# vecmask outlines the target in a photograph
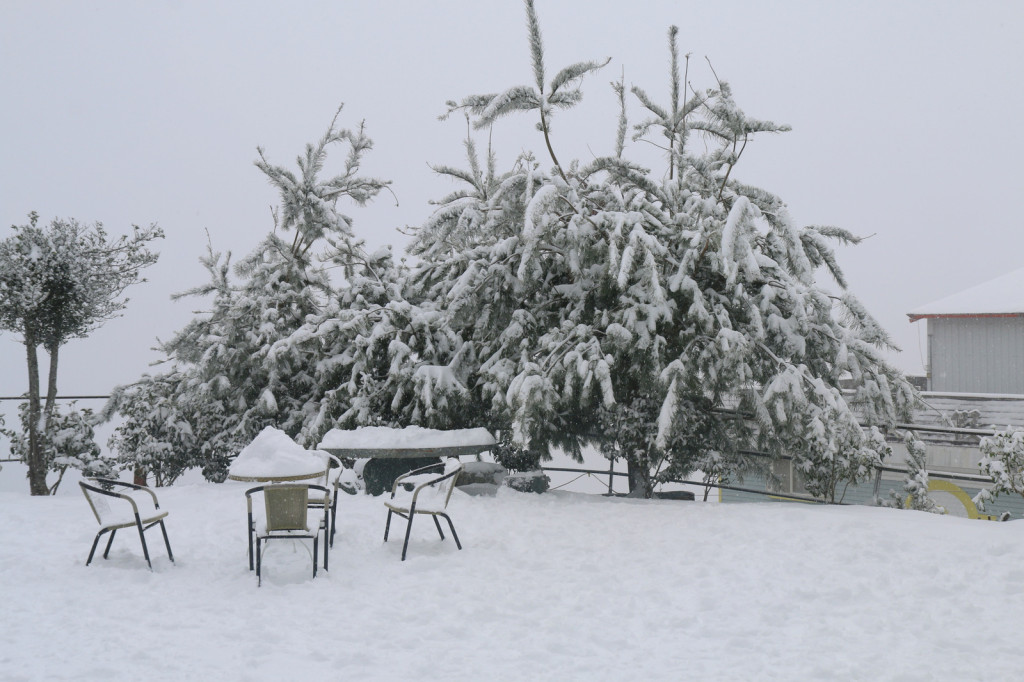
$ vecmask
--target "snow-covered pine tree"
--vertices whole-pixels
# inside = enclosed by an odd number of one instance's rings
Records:
[[[361,159],[373,147],[362,126],[356,131],[337,128],[337,113],[325,134],[298,159],[298,173],[271,163],[261,148],[256,165],[280,192],[280,207],[274,214],[275,230],[233,268],[236,281],[231,279],[230,254],[224,257],[210,248],[202,261],[211,281],[177,296],[212,297],[211,307],[162,345],[171,369],[158,379],[174,388],[165,399],[185,417],[199,451],[197,455],[207,478],[223,481],[232,458],[268,424],[296,437],[318,413],[323,390],[315,377],[325,357],[322,345],[298,343],[294,336],[312,320],[319,319],[334,298],[334,288],[322,261],[363,257],[363,248],[352,232],[352,220],[339,211],[338,201],[347,200],[362,206],[388,186],[388,182],[360,174]],[[340,144],[349,148],[341,173],[323,178],[329,150]],[[150,434],[153,444],[164,440],[156,431]],[[294,232],[290,240],[277,232]]]
[[[795,227],[779,197],[739,182],[732,173],[750,139],[758,133],[785,131],[787,127],[750,118],[737,107],[726,83],[662,109],[639,88],[633,91],[655,118],[640,125],[638,135],[659,128],[672,141],[665,179],[625,159],[621,132],[615,154],[586,164],[558,162],[550,126],[554,111],[580,102],[579,80],[603,64],[587,61],[566,67],[547,84],[538,22],[532,1],[526,1],[534,84],[450,103],[448,111],[467,110],[477,128],[491,127],[501,116],[522,111],[535,111],[552,172],[544,171],[532,153],[524,153],[507,173],[483,175],[473,168],[459,175],[470,188],[447,198],[418,232],[411,250],[424,261],[410,276],[409,297],[443,303],[451,329],[472,345],[477,361],[465,385],[490,410],[492,423],[505,423],[519,448],[542,455],[555,445],[577,455],[584,443],[595,442],[630,465],[633,494],[650,495],[657,478],[653,463],[666,462],[674,477],[711,463],[727,474],[740,466],[739,451],[754,445],[774,455],[792,455],[811,492],[831,502],[842,494],[842,482],[866,476],[878,458],[879,439],[866,437],[859,423],[891,425],[912,401],[913,389],[881,356],[890,340],[849,292],[829,241],[857,243],[855,236],[834,227]],[[843,293],[835,296],[814,281],[818,268],[827,269]],[[670,34],[673,94],[680,92],[674,30]],[[854,388],[849,397],[839,384],[850,377]],[[705,144],[686,145],[697,134]]]

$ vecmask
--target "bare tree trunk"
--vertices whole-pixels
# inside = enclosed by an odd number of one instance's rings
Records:
[[[57,391],[57,378],[59,346],[46,349],[49,357],[49,365],[47,391],[46,400],[44,408],[45,424],[45,434],[50,434],[52,430],[53,415],[55,410]]]
[[[49,366],[46,401],[43,409],[44,417],[43,421],[44,426],[43,443],[47,442],[54,430],[53,425],[53,419],[56,408],[58,363],[59,359],[59,345],[52,348],[46,348],[49,358]],[[62,480],[67,467],[61,467],[58,478],[54,485],[48,487],[48,494],[54,495]]]
[[[38,357],[36,338],[30,333],[25,333],[25,343],[27,354],[29,389],[28,429],[29,447],[27,455],[28,475],[31,495],[48,495],[49,491],[46,482],[47,468],[43,450],[43,436],[39,432],[41,414]]]
[[[629,497],[635,497],[649,499],[653,496],[653,484],[651,480],[650,470],[645,457],[643,462],[638,462],[632,457],[627,457],[627,468],[629,487]]]

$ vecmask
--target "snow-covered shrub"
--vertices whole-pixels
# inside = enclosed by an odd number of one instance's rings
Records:
[[[115,470],[114,462],[104,456],[95,440],[92,411],[88,409],[77,410],[75,401],[70,401],[63,410],[57,406],[53,411],[47,428],[40,433],[42,453],[48,470],[58,474],[57,478],[49,488],[49,494],[55,494],[67,469],[78,469],[85,477],[110,476]],[[22,426],[21,431],[0,429],[10,440],[10,453],[25,462],[29,452],[28,422],[30,412],[28,403],[20,403],[19,415]]]
[[[157,486],[171,485],[187,468],[204,465],[190,420],[195,415],[183,413],[179,402],[175,399],[178,384],[173,377],[159,375],[143,377],[138,383],[117,389],[106,407],[108,411],[116,410],[124,419],[107,442],[108,446],[118,454],[117,461],[121,468],[151,472]]]
[[[907,431],[904,441],[908,454],[906,463],[907,471],[902,490],[898,491],[891,490],[888,506],[942,514],[947,513],[944,508],[936,504],[929,494],[929,478],[926,466],[927,462],[927,452],[925,444],[917,438],[915,433]]]
[[[984,509],[986,504],[1002,494],[1018,494],[1024,496],[1024,431],[1009,428],[989,437],[982,438],[979,445],[981,456],[979,464],[982,473],[992,479],[994,485],[989,489],[980,491],[974,500],[979,509]]]

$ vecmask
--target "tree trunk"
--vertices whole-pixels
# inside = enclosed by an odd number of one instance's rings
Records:
[[[52,348],[46,348],[49,358],[49,365],[47,391],[45,405],[43,409],[44,413],[45,434],[49,435],[52,431],[53,414],[55,410],[57,391],[57,378],[59,346]]]
[[[635,458],[631,457],[627,457],[627,468],[629,487],[629,497],[633,497],[649,499],[653,496],[653,485],[650,475],[650,471],[645,458],[643,462],[637,462]]]
[[[46,482],[47,468],[43,448],[43,435],[39,432],[41,412],[37,344],[36,340],[31,333],[25,333],[25,342],[27,355],[29,390],[28,431],[29,447],[27,455],[28,475],[31,495],[48,495],[49,491]]]
[[[49,358],[49,365],[46,400],[43,409],[43,417],[42,421],[44,428],[41,442],[47,443],[53,432],[53,421],[56,408],[57,386],[57,376],[59,356],[59,345],[52,348],[46,348]],[[53,487],[48,487],[48,494],[55,494],[63,475],[63,470],[58,480]],[[44,476],[48,467],[44,467]]]

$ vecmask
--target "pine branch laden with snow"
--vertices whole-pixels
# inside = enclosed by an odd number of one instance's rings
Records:
[[[304,155],[297,158],[298,173],[270,163],[262,148],[258,148],[259,158],[254,162],[280,194],[280,206],[275,216],[282,230],[294,230],[296,234],[291,247],[294,256],[304,256],[319,240],[329,237],[348,243],[354,239],[351,219],[338,211],[338,200],[346,198],[359,206],[365,205],[390,185],[390,181],[359,175],[363,156],[374,147],[372,141],[365,133],[364,123],[355,131],[335,127],[342,109],[340,106],[327,131],[316,144],[307,144]],[[348,144],[348,152],[342,172],[330,178],[321,178],[330,147],[337,144]]]

